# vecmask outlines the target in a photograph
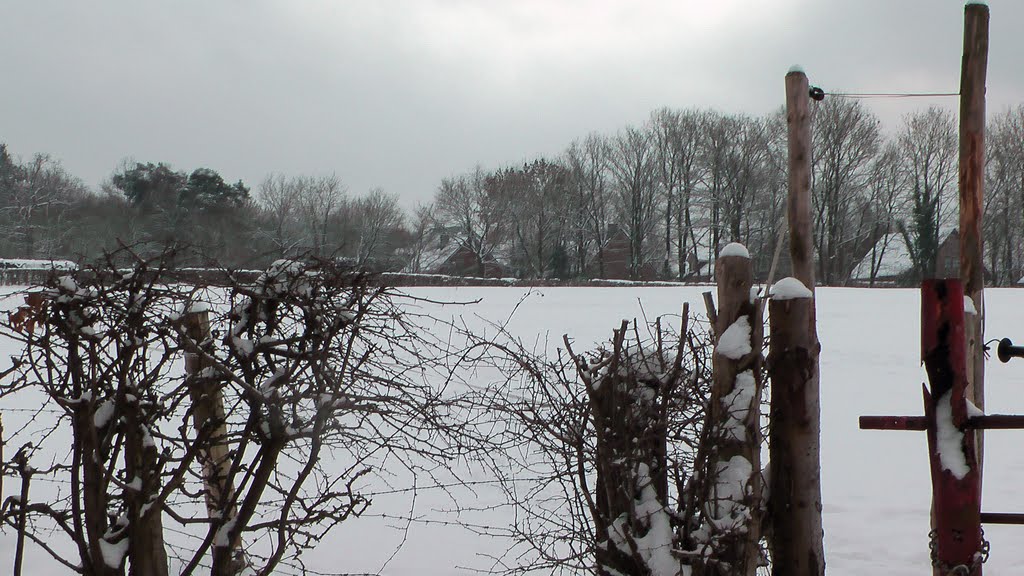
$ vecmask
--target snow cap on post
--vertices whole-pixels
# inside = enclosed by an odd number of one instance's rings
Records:
[[[813,298],[813,294],[799,279],[792,277],[788,277],[780,280],[773,285],[771,289],[770,296],[773,301],[779,301],[797,299],[806,299]]]
[[[977,5],[988,7],[988,3],[987,0],[969,0],[966,2],[966,6]]]
[[[719,257],[735,256],[750,259],[750,254],[746,247],[742,244],[735,242],[733,242],[722,248],[719,254]]]
[[[787,75],[797,73],[802,74],[806,74],[804,68],[798,64],[794,64],[788,69]]]

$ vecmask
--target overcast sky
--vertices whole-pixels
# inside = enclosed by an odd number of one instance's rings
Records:
[[[593,131],[611,134],[625,126],[642,123],[654,108],[708,107],[728,112],[766,113],[784,104],[784,75],[792,64],[803,65],[812,83],[833,91],[957,92],[962,45],[963,5],[962,0],[572,0],[151,1],[4,0],[0,6],[0,138],[19,157],[47,151],[93,188],[106,179],[123,159],[169,163],[178,169],[213,168],[230,181],[241,179],[254,188],[269,173],[338,175],[354,194],[378,186],[402,196],[405,207],[430,198],[441,178],[469,170],[477,163],[492,168],[561,153],[570,141]],[[1024,1],[993,0],[988,90],[989,115],[1023,102]],[[928,106],[928,100],[869,101],[891,131],[907,111]],[[955,109],[956,98],[936,101]]]

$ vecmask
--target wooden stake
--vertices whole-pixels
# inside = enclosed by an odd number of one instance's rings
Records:
[[[811,291],[813,297],[769,302],[771,337],[768,364],[771,380],[770,453],[771,457],[769,511],[772,525],[770,542],[773,575],[823,576],[825,566],[821,512],[820,455],[819,345],[816,332],[816,314],[813,294],[815,283],[810,188],[811,160],[811,141],[808,80],[803,71],[792,71],[786,75],[786,90],[789,162],[789,189],[787,212],[789,222],[792,275]]]
[[[965,327],[968,388],[967,395],[978,407],[984,409],[984,312],[983,289],[984,278],[982,224],[985,154],[985,131],[986,113],[985,94],[988,48],[989,8],[982,4],[968,4],[965,8],[963,54],[960,93],[959,190],[960,218],[959,222],[960,262],[960,274],[965,296],[972,300],[977,314],[966,316]],[[978,461],[982,462],[983,436],[978,432]]]
[[[708,463],[709,487],[707,505],[715,518],[728,518],[730,511],[745,505],[750,514],[739,534],[732,528],[726,532],[714,534],[723,545],[716,560],[730,564],[730,574],[737,576],[755,576],[760,559],[761,491],[760,455],[761,441],[760,425],[761,365],[763,334],[759,308],[750,298],[753,276],[751,260],[748,256],[728,255],[717,258],[716,269],[719,308],[714,328],[716,347],[713,357],[713,382],[709,407],[709,426],[712,431],[714,452]],[[724,495],[717,491],[717,478],[721,472],[735,466],[737,462],[749,462],[751,473],[746,485],[746,496],[738,499],[733,495]],[[744,321],[747,325],[750,350],[745,353],[735,351],[721,352],[721,340],[729,328]],[[719,574],[717,570],[706,567],[694,573],[700,575]],[[749,386],[745,393],[736,389],[740,386]]]
[[[981,552],[983,544],[980,520],[980,485],[974,436],[966,433],[958,443],[941,440],[953,434],[961,434],[967,424],[965,343],[963,290],[958,279],[924,280],[921,291],[922,360],[928,373],[929,387],[923,390],[933,493],[933,528],[935,548],[934,575],[941,576],[954,573],[966,576],[981,576],[982,571],[976,555]],[[947,406],[950,411],[947,417],[938,416]]]
[[[809,87],[806,75],[801,71],[792,71],[786,75],[786,95],[788,142],[788,187],[787,214],[789,226],[792,275],[813,292],[815,288],[815,281],[811,208],[811,131],[809,105]]]

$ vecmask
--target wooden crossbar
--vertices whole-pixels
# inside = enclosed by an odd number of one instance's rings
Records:
[[[865,430],[895,430],[924,431],[928,428],[925,416],[860,416],[859,421],[859,428]],[[965,423],[964,429],[1001,430],[1024,429],[1024,415],[1012,415],[995,414],[969,417]]]
[[[1024,525],[1024,514],[1020,513],[1001,513],[981,512],[980,517],[983,524],[1023,525]]]

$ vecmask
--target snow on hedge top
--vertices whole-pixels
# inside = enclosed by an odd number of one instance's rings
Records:
[[[78,267],[76,263],[65,260],[47,260],[25,259],[0,259],[0,270],[12,269],[35,270],[74,270]]]
[[[792,277],[788,277],[780,280],[773,285],[771,291],[771,299],[777,301],[807,298],[813,298],[813,293],[798,279]]]
[[[749,252],[745,246],[737,242],[733,242],[722,248],[719,254],[719,257],[737,256],[748,259],[750,258]]]
[[[719,354],[733,360],[738,360],[752,351],[751,342],[751,327],[747,316],[742,316],[729,326],[721,336],[718,343],[716,350]]]

